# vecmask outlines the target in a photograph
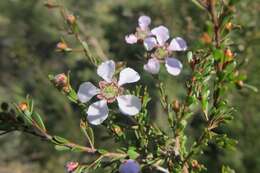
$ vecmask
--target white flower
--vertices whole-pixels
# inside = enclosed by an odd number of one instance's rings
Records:
[[[140,171],[140,165],[135,161],[130,159],[128,160],[127,160],[120,165],[119,169],[119,173],[139,173]]]
[[[146,70],[148,72],[152,74],[156,74],[159,73],[160,68],[160,64],[159,60],[155,58],[152,58],[148,60],[148,63],[144,65],[144,70]]]
[[[148,16],[140,16],[138,20],[138,26],[135,33],[133,34],[126,35],[125,38],[126,43],[130,44],[134,44],[138,42],[138,40],[143,41],[149,36],[151,35],[150,29],[149,26],[151,22],[151,18]]]
[[[121,71],[119,75],[119,80],[117,81],[113,78],[115,71],[115,62],[111,60],[103,62],[100,66],[99,64],[97,71],[97,74],[105,80],[99,82],[99,89],[90,82],[85,82],[80,85],[77,95],[79,100],[83,103],[87,102],[96,95],[100,100],[96,102],[91,104],[86,112],[87,114],[87,118],[91,124],[96,125],[100,124],[107,119],[109,110],[108,109],[107,103],[111,103],[117,101],[120,110],[123,114],[131,116],[138,114],[141,108],[141,102],[139,98],[133,95],[123,95],[123,86],[124,84],[137,82],[140,78],[139,74],[131,68],[126,68]]]
[[[145,48],[149,51],[153,50],[155,48],[154,52],[151,55],[152,58],[148,60],[148,63],[144,65],[144,70],[152,74],[156,74],[159,73],[160,66],[160,62],[164,62],[165,64],[166,69],[170,74],[175,76],[179,75],[182,69],[182,64],[178,59],[171,57],[172,52],[175,51],[183,51],[187,50],[187,45],[184,39],[183,39],[179,37],[173,38],[170,43],[170,44],[166,42],[170,39],[169,32],[169,31],[166,27],[161,25],[161,26],[155,28],[151,30],[152,36],[148,37],[144,40],[144,44]]]
[[[168,28],[164,27],[166,26],[160,25],[162,26],[155,27],[155,28],[151,30],[152,35],[156,37],[156,40],[152,43],[155,43],[149,47],[149,49],[153,49],[151,47],[153,46],[153,48],[156,47],[160,47],[164,48],[168,51],[186,51],[187,49],[187,45],[185,41],[185,40],[180,37],[173,38],[169,44],[166,42],[168,41],[170,37]]]
[[[149,30],[149,26],[151,23],[151,18],[148,16],[140,16],[138,20],[138,23],[141,30],[146,31],[144,30]]]

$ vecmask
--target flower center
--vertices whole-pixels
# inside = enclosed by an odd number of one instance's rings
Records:
[[[121,94],[123,90],[123,88],[119,87],[116,82],[112,82],[110,83],[103,81],[102,80],[99,84],[101,91],[100,95],[98,95],[99,100],[100,99],[104,99],[108,101],[107,102],[111,103],[115,101],[117,96]]]
[[[112,84],[113,85],[108,85],[103,88],[102,92],[105,97],[109,99],[110,98],[116,97],[118,95],[119,91],[118,87]]]
[[[159,49],[158,47],[154,53],[155,57],[159,59],[163,59],[167,57],[168,56],[168,52],[165,48],[161,47],[159,47]]]
[[[147,31],[144,31],[139,28],[137,28],[137,37],[140,39],[144,40],[147,36],[148,35]]]

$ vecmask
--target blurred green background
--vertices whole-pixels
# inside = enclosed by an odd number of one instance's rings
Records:
[[[80,117],[77,108],[72,104],[50,84],[47,77],[50,73],[54,74],[71,71],[72,82],[75,89],[84,81],[96,81],[95,69],[87,63],[86,59],[82,53],[64,54],[55,52],[56,45],[64,34],[62,20],[58,12],[51,11],[44,7],[44,1],[36,0],[0,0],[0,101],[17,102],[23,100],[28,93],[35,99],[37,110],[43,114],[48,128],[51,133],[60,135],[81,143],[84,142],[78,126]],[[137,65],[141,61],[142,49],[137,46],[125,45],[124,36],[135,29],[138,17],[143,14],[151,16],[153,26],[164,24],[170,29],[172,36],[183,36],[187,41],[190,49],[195,48],[201,36],[205,31],[208,17],[205,12],[199,9],[190,0],[63,0],[64,5],[74,13],[79,19],[84,39],[88,40],[95,55],[106,57],[122,61],[127,61],[129,66],[133,66],[144,75],[143,84],[149,87],[154,98],[158,97],[154,90],[151,76],[143,72],[141,64]],[[236,150],[224,151],[211,146],[205,152],[201,161],[209,167],[208,172],[214,173],[219,172],[222,164],[228,164],[239,173],[260,173],[260,113],[260,95],[249,90],[241,89],[229,94],[230,103],[238,110],[234,114],[234,121],[225,128],[226,132],[239,142]],[[11,134],[0,137],[0,173],[61,173],[65,171],[64,165],[67,161],[75,159],[83,159],[87,156],[55,151],[53,146],[31,136],[16,132]],[[247,83],[260,87],[259,75],[260,71],[260,5],[259,0],[241,0],[236,8],[235,24],[241,25],[241,29],[236,31],[232,36],[235,44],[231,47],[237,54],[237,58],[244,62],[244,73],[248,75]],[[187,67],[179,77],[169,77],[163,73],[162,77],[166,81],[172,97],[182,99],[185,93],[184,82],[188,78],[189,71]],[[161,116],[158,103],[150,103],[151,114],[155,117]],[[73,39],[71,35],[65,38],[73,48],[80,47]],[[101,139],[107,135],[101,133],[100,128],[95,128],[98,132],[96,138]],[[181,54],[177,56],[184,62],[185,56]],[[191,132],[196,131],[196,125],[191,128]],[[158,121],[162,127],[165,121]]]

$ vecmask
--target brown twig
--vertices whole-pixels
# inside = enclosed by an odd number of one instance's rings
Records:
[[[215,0],[208,0],[209,3],[208,10],[211,16],[212,22],[214,26],[214,38],[216,45],[217,48],[221,47],[220,46],[221,41],[220,34],[220,27],[219,20],[216,9],[216,4]]]

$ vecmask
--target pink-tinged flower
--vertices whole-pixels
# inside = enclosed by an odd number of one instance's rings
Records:
[[[173,38],[170,43],[170,44],[166,41],[168,41],[170,37],[168,28],[164,27],[166,26],[160,25],[162,26],[155,27],[155,28],[151,30],[152,35],[151,37],[147,37],[147,39],[150,43],[148,48],[146,49],[149,50],[150,50],[156,47],[157,48],[162,48],[170,53],[173,51],[186,51],[187,49],[187,45],[185,41],[185,40],[180,37]],[[153,37],[154,35],[155,37],[155,38]]]
[[[175,76],[179,75],[182,69],[182,63],[178,60],[175,58],[171,57],[173,51],[183,51],[187,50],[187,45],[184,39],[183,39],[179,37],[173,38],[170,43],[166,42],[168,41],[170,37],[169,35],[169,31],[166,27],[161,25],[161,26],[155,28],[151,30],[152,36],[146,38],[144,41],[145,48],[149,51],[154,50],[151,55],[152,58],[148,60],[148,63],[144,65],[144,70],[152,74],[156,74],[159,73],[160,65],[161,62],[164,62],[165,64],[166,69],[170,74]]]
[[[141,102],[139,98],[133,95],[123,95],[124,88],[122,87],[124,84],[137,82],[140,78],[139,74],[131,68],[126,68],[121,71],[119,75],[119,79],[118,81],[113,77],[115,72],[115,62],[111,60],[103,62],[99,67],[98,65],[97,74],[105,80],[99,82],[99,88],[95,87],[91,82],[85,82],[80,85],[77,95],[79,100],[83,103],[87,102],[96,95],[100,100],[90,105],[87,111],[87,118],[91,124],[96,125],[100,124],[107,119],[109,110],[108,109],[108,103],[112,103],[117,101],[119,108],[120,112],[126,115],[132,116],[138,114],[141,108]]]
[[[130,159],[128,160],[127,160],[120,165],[119,169],[119,173],[140,173],[140,167],[138,163],[135,161]]]
[[[133,44],[137,43],[138,39],[135,34],[132,34],[125,36],[125,39],[128,44]]]
[[[152,58],[148,60],[148,63],[144,65],[144,70],[146,70],[148,72],[152,74],[156,74],[159,73],[160,68],[160,64],[159,60],[155,58]]]
[[[79,165],[79,163],[77,162],[69,162],[66,164],[66,168],[67,172],[71,173],[76,170]]]
[[[140,16],[138,20],[138,27],[136,28],[136,32],[134,34],[130,34],[126,36],[125,37],[125,41],[129,44],[134,44],[138,42],[139,41],[144,41],[146,37],[147,37],[151,34],[149,26],[151,22],[151,20],[149,16]]]

